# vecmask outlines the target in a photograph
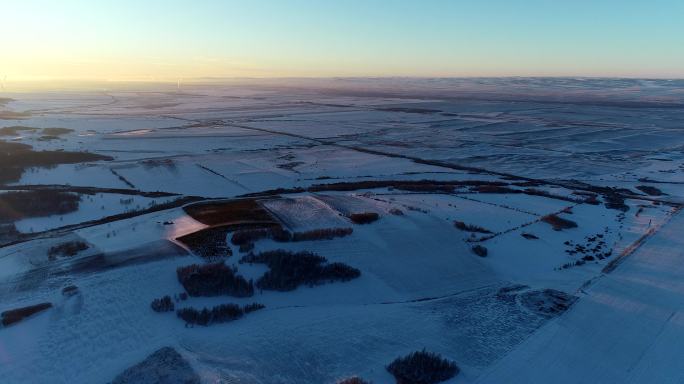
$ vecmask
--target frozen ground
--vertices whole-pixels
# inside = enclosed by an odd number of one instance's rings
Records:
[[[168,356],[189,363],[178,375],[198,376],[202,383],[287,384],[325,384],[356,375],[378,384],[394,382],[384,367],[397,357],[425,348],[457,362],[462,372],[448,383],[647,382],[682,382],[677,363],[682,343],[681,234],[684,223],[679,213],[684,197],[684,85],[681,81],[576,79],[341,79],[286,81],[239,81],[217,84],[187,83],[181,90],[165,85],[113,84],[86,89],[39,93],[2,93],[13,100],[1,106],[0,143],[23,143],[38,151],[86,151],[111,157],[107,160],[26,168],[0,188],[0,193],[39,190],[79,194],[78,208],[64,213],[59,206],[0,214],[0,312],[50,301],[54,307],[0,330],[0,375],[5,383],[109,383],[117,377],[151,377],[146,369],[163,369],[153,353],[167,346],[179,352]],[[188,214],[188,205],[200,201],[232,203],[248,195],[279,225],[292,233],[349,228],[354,232],[333,239],[290,242],[255,240],[253,252],[281,249],[312,252],[360,270],[360,278],[281,292],[257,289],[252,297],[195,297],[176,301],[183,289],[176,277],[176,268],[205,261],[176,238],[208,228]],[[259,303],[267,307],[230,323],[188,327],[172,313],[153,313],[150,301],[170,294],[177,308]],[[236,227],[218,227],[233,255],[222,259],[248,279],[258,280],[269,267],[238,262],[245,253],[229,242]],[[378,213],[378,221],[355,225],[350,217],[359,213]],[[229,221],[248,226],[257,222],[248,209]],[[77,253],[58,253],[65,245],[79,244]],[[475,245],[487,248],[486,258],[475,255]],[[558,297],[574,302],[566,312]],[[61,289],[75,284],[77,292]]]
[[[479,381],[485,383],[505,382],[510,383],[575,383],[579,382],[626,383],[656,382],[661,383],[681,383],[684,376],[678,365],[683,337],[684,273],[682,261],[684,241],[679,234],[684,223],[682,216],[677,215],[611,273],[604,273],[581,291],[581,300],[564,315],[550,322],[494,366]]]

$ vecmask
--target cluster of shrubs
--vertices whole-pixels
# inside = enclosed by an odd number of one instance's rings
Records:
[[[60,164],[71,164],[84,162],[102,160],[111,160],[111,157],[86,152],[54,151],[34,151],[32,146],[21,143],[0,141],[0,183],[4,183],[15,182],[19,180],[25,169],[33,167],[48,167]]]
[[[488,255],[488,251],[487,248],[481,245],[476,245],[472,247],[472,251],[478,256],[482,257],[486,257]]]
[[[170,296],[167,295],[161,298],[154,299],[151,304],[151,309],[157,312],[169,312],[174,310],[175,308],[174,304]]]
[[[308,252],[293,253],[285,250],[277,250],[260,253],[256,255],[252,254],[243,257],[240,262],[267,264],[270,270],[257,280],[256,286],[261,289],[283,291],[291,291],[304,284],[312,286],[334,281],[348,281],[359,277],[362,273],[357,269],[342,263],[328,263],[324,257]]]
[[[227,243],[227,237],[228,229],[221,227],[215,227],[213,228],[208,228],[180,237],[177,240],[188,246],[194,253],[202,257],[208,261],[217,261],[232,255],[232,251]]]
[[[265,308],[265,305],[258,303],[251,303],[253,304],[244,305],[242,309],[245,314],[248,314],[255,311]]]
[[[271,239],[278,242],[291,242],[321,240],[330,240],[339,237],[347,236],[353,233],[353,228],[330,228],[318,229],[302,232],[291,233],[279,226],[272,226],[264,228],[260,228],[244,229],[235,231],[231,238],[231,243],[238,245],[241,252],[248,252],[253,250],[255,241],[262,239]]]
[[[605,208],[619,210],[625,212],[629,210],[629,206],[625,204],[625,199],[624,195],[634,195],[634,192],[628,189],[624,188],[605,187],[587,186],[588,190],[595,195],[599,194],[603,197]],[[594,204],[599,204],[598,200],[594,196]],[[587,203],[592,203],[588,201],[584,201]],[[588,192],[584,194],[590,193]]]
[[[643,185],[636,186],[636,190],[637,189],[646,194],[652,196],[660,196],[664,194],[661,190],[655,187],[651,186]]]
[[[205,326],[215,323],[224,323],[239,319],[246,314],[265,308],[265,305],[254,303],[241,307],[236,304],[223,304],[209,309],[204,307],[201,311],[191,307],[177,310],[177,316],[186,322],[186,324],[195,324]]]
[[[465,222],[459,221],[454,221],[454,226],[458,229],[463,231],[480,233],[487,234],[492,234],[492,232],[491,231],[479,226],[471,224],[466,224]]]
[[[379,218],[379,214],[374,212],[363,212],[361,213],[354,213],[349,215],[349,219],[353,222],[357,224],[368,224],[378,220]]]
[[[522,192],[528,195],[538,196],[550,198],[558,200],[566,201],[574,203],[584,203],[585,199],[574,198],[566,196],[551,193],[547,191],[531,188],[527,188]]]
[[[50,260],[54,260],[59,256],[68,257],[72,257],[85,250],[89,248],[88,244],[82,241],[70,241],[51,247],[48,251],[48,255]]]
[[[38,128],[23,126],[7,126],[9,127],[4,127],[0,128],[0,136],[18,136],[20,131],[21,132],[34,132],[38,130]]]
[[[70,133],[75,131],[73,129],[65,128],[45,128],[41,131],[44,135],[57,136],[64,135]]]
[[[43,311],[52,307],[52,304],[48,302],[39,304],[5,311],[0,314],[2,326],[8,326],[19,322],[33,315]]]
[[[598,195],[592,192],[580,191],[573,191],[572,194],[574,195],[581,196],[582,198],[582,203],[585,204],[598,205],[602,203],[598,200]]]
[[[441,357],[440,355],[422,350],[423,351],[414,352],[404,357],[398,358],[391,363],[386,367],[387,371],[395,377],[397,384],[433,384],[448,380],[458,374],[460,370],[455,363]]]
[[[591,193],[595,195],[599,194],[603,197],[605,208],[619,210],[625,212],[629,210],[629,206],[625,204],[625,195],[628,196],[636,194],[631,190],[626,188],[606,187],[588,186],[587,184],[586,189],[590,192],[585,192],[582,194],[587,194]],[[598,200],[594,197],[594,204],[599,204]],[[640,181],[646,181],[648,180],[640,179]],[[593,202],[585,201],[585,203],[591,203]]]
[[[353,228],[326,228],[324,229],[319,229],[303,232],[297,232],[292,235],[292,241],[300,241],[323,240],[331,240],[337,237],[343,237],[353,234]]]
[[[560,269],[568,269],[574,266],[581,266],[585,264],[586,264],[587,261],[583,259],[582,259],[572,262],[565,263],[560,266]]]
[[[611,193],[604,195],[604,200],[606,208],[611,209],[619,210],[625,212],[629,210],[629,206],[625,204],[625,198],[617,193]]]
[[[46,141],[59,140],[60,138],[59,136],[53,135],[43,135],[37,138],[38,141]]]
[[[35,190],[31,191],[17,191],[7,192],[0,194],[0,222],[10,222],[29,217],[38,217],[71,213],[77,210],[81,199],[79,195],[60,191],[42,190]],[[2,173],[2,169],[0,165],[0,174]],[[0,163],[2,163],[1,156],[0,157]]]
[[[560,217],[554,214],[553,214],[542,217],[540,221],[550,224],[555,231],[560,231],[564,229],[569,229],[578,227],[577,223],[573,221],[566,219]]]
[[[209,296],[228,295],[236,297],[248,297],[254,295],[254,289],[252,281],[248,281],[242,276],[237,274],[235,269],[230,268],[223,263],[215,263],[202,265],[194,264],[177,269],[177,276],[179,281],[190,296]]]
[[[567,269],[576,266],[581,266],[589,262],[598,260],[602,260],[611,256],[613,252],[612,249],[608,249],[603,235],[608,232],[607,226],[603,233],[598,233],[593,236],[585,236],[585,244],[576,244],[571,241],[565,241],[564,244],[569,247],[565,252],[570,255],[582,255],[581,259],[561,265],[558,269]]]

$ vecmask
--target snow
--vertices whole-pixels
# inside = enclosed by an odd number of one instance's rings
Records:
[[[507,208],[493,204],[478,202],[479,195],[473,197],[457,195],[429,195],[410,193],[412,194],[388,194],[380,197],[383,201],[387,201],[397,204],[399,209],[406,210],[412,210],[419,209],[441,218],[448,224],[453,224],[454,221],[461,221],[467,224],[476,225],[493,232],[502,232],[538,219],[538,217],[524,211]],[[463,236],[468,236],[471,234],[464,231]]]
[[[205,228],[206,226],[188,217],[182,209],[174,209],[143,215],[137,217],[73,231],[78,235],[90,243],[96,245],[100,250],[108,252],[122,251],[161,239],[173,240],[186,234]]]
[[[104,193],[90,195],[81,195],[81,199],[78,210],[74,212],[62,215],[54,215],[46,217],[36,217],[23,219],[15,222],[16,229],[23,233],[39,232],[98,219],[104,217],[122,213],[138,211],[162,203],[171,201],[175,197],[157,198],[149,198],[141,196]]]
[[[684,218],[681,214],[676,216],[610,274],[602,274],[590,287],[583,289],[581,299],[564,315],[546,325],[489,370],[478,383],[545,383],[610,382],[637,383],[644,382],[677,383],[684,380],[684,376],[678,364],[681,344],[684,340],[682,321],[684,302],[684,266],[681,262],[684,239],[679,235]]]
[[[349,226],[350,222],[342,217],[340,213],[334,210],[317,198],[312,196],[301,196],[303,197],[286,198],[267,200],[261,202],[262,205],[275,215],[286,225],[288,229],[294,232],[303,232],[318,229],[345,227]]]
[[[15,186],[53,185],[129,189],[130,194],[102,193],[83,195],[79,210],[70,214],[24,219],[13,224],[27,237],[12,245],[0,245],[0,311],[48,301],[55,307],[0,331],[0,375],[2,383],[106,383],[162,347],[174,347],[205,382],[287,383],[320,384],[355,375],[379,384],[394,382],[383,367],[397,357],[424,348],[454,360],[463,371],[446,384],[469,383],[628,382],[683,382],[678,365],[684,302],[680,203],[684,202],[684,165],[681,108],[661,108],[661,103],[682,102],[681,83],[656,80],[538,79],[306,79],[294,86],[283,80],[244,80],[223,84],[151,85],[110,85],[107,90],[13,94],[7,109],[32,113],[24,120],[0,120],[0,126],[63,127],[75,130],[55,140],[39,141],[40,131],[11,138],[40,150],[88,151],[109,156],[114,160],[26,170]],[[464,186],[451,193],[421,193],[384,188],[349,191],[302,192],[260,197],[260,202],[290,231],[352,226],[353,234],[332,240],[294,242],[256,241],[254,252],[278,249],[316,252],[331,262],[345,263],[362,271],[358,279],[283,292],[265,291],[248,298],[205,297],[176,302],[176,307],[262,302],[267,307],[232,323],[189,328],[172,313],[157,314],[148,307],[153,298],[182,293],[175,268],[204,261],[174,239],[207,228],[187,215],[182,207],[136,215],[130,211],[188,196],[225,199],[252,193],[330,183],[382,180],[412,180],[524,182],[505,173],[541,180],[536,188],[559,196],[577,198],[569,185],[625,188],[635,192],[625,200],[627,211],[528,194],[474,193]],[[566,313],[550,319],[526,308],[519,299],[503,300],[496,292],[518,283],[525,293],[554,288],[580,298]],[[585,255],[566,252],[599,236],[613,255],[574,266]],[[91,248],[72,257],[49,259],[49,248],[69,241],[85,241]],[[225,261],[247,278],[257,280],[268,267],[237,263],[242,254],[231,244],[234,254]],[[540,218],[552,213],[577,223],[577,227],[556,231]],[[356,226],[344,216],[366,211],[379,213],[378,222]],[[454,228],[454,219],[493,231],[489,239]],[[653,185],[667,195],[639,196],[638,185]],[[95,224],[87,222],[127,211],[132,217]],[[150,199],[139,192],[175,192],[178,196]],[[60,289],[73,283],[79,287],[78,295],[63,297]],[[470,250],[475,243],[488,248],[488,257],[480,258]],[[623,253],[628,253],[611,273],[605,268]],[[74,223],[79,229],[59,230]]]

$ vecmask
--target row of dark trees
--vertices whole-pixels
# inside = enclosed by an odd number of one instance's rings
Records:
[[[443,358],[439,355],[435,353],[429,352],[424,349],[421,351],[414,352],[404,357],[397,358],[385,368],[395,377],[397,384],[433,384],[448,380],[458,374],[460,370],[454,362]]]
[[[161,298],[154,299],[151,304],[151,308],[156,312],[168,312],[173,311],[175,307],[173,302],[170,296],[167,295]]]
[[[248,297],[254,295],[254,286],[251,280],[247,281],[243,276],[237,274],[237,270],[229,267],[223,263],[202,264],[204,265],[194,264],[177,269],[177,276],[179,281],[190,296],[209,296],[228,295],[236,297]]]
[[[356,224],[369,224],[379,219],[379,214],[375,212],[363,212],[361,213],[354,213],[349,215],[349,219]]]
[[[595,204],[593,203],[595,195],[588,195],[587,198],[575,198],[567,196],[551,193],[547,191],[533,188],[527,188],[522,192],[528,195],[545,197],[579,204],[586,203]]]
[[[111,157],[84,152],[74,152],[58,150],[56,151],[34,151],[32,146],[26,144],[15,142],[8,142],[0,140],[0,183],[8,183],[18,181],[25,169],[33,167],[48,167],[60,164],[71,164],[91,161],[106,160],[111,160]]]
[[[646,185],[638,185],[640,186],[636,186],[636,189],[651,196],[661,196],[665,194],[664,192],[663,192],[659,189],[655,187]]]
[[[89,248],[88,244],[82,241],[70,241],[51,247],[48,252],[49,259],[53,260],[59,256],[66,257],[71,257],[77,255],[78,253],[88,249]]]
[[[200,310],[190,307],[177,310],[177,316],[183,320],[188,324],[195,324],[205,326],[215,323],[223,323],[233,321],[238,319],[249,313],[265,308],[264,304],[254,303],[241,307],[236,304],[224,304],[208,309],[206,307]]]
[[[472,247],[472,251],[478,256],[482,257],[486,257],[488,255],[488,251],[487,248],[481,245],[476,245]]]
[[[10,222],[29,217],[38,217],[71,213],[78,209],[81,198],[79,195],[67,192],[44,190],[34,190],[30,191],[13,191],[0,194],[0,223],[5,222]]]
[[[330,240],[339,237],[347,236],[353,233],[353,228],[331,228],[317,229],[309,231],[291,233],[279,226],[270,226],[265,228],[255,228],[238,230],[234,232],[231,238],[231,243],[239,246],[240,252],[250,252],[254,247],[254,242],[261,239],[271,239],[278,242],[325,240]]]
[[[295,253],[283,250],[277,250],[255,254],[250,253],[240,260],[241,263],[255,263],[266,264],[270,270],[257,280],[256,286],[261,289],[283,291],[291,291],[302,285],[312,286],[335,281],[348,281],[359,277],[362,273],[357,269],[342,263],[328,263],[324,257],[310,252],[301,252]],[[236,297],[251,297],[254,293],[254,283],[238,274],[236,267],[230,267],[222,263],[196,264],[177,268],[177,278],[190,296],[209,296],[228,295]]]
[[[456,221],[458,220],[454,221],[454,226],[458,229],[463,231],[480,233],[487,234],[492,234],[492,231],[491,231],[487,229],[476,225],[470,224],[468,224],[462,221]]]
[[[228,229],[224,227],[213,227],[204,229],[178,238],[177,240],[188,246],[194,253],[202,257],[208,261],[217,261],[232,255],[232,251],[228,245],[226,240]]]
[[[556,231],[560,231],[564,229],[568,229],[575,228],[578,226],[576,222],[566,219],[560,217],[554,214],[544,216],[540,220],[552,226],[552,229]]]
[[[33,315],[43,311],[52,307],[52,303],[48,302],[38,304],[15,309],[5,311],[0,313],[0,317],[2,326],[8,326],[19,322]]]
[[[311,286],[334,281],[348,281],[359,277],[362,273],[357,269],[342,263],[328,263],[324,257],[310,252],[301,252],[295,253],[283,250],[277,250],[255,254],[250,254],[242,258],[240,262],[265,264],[270,268],[256,283],[257,287],[265,290],[290,291],[301,285],[307,285]]]
[[[297,232],[292,235],[292,241],[301,241],[324,240],[331,240],[338,237],[344,237],[353,234],[353,229],[349,227],[346,228],[330,228],[318,229],[309,231],[301,232]]]
[[[386,366],[387,371],[393,375],[397,384],[434,384],[448,380],[452,378],[458,374],[460,370],[454,362],[443,358],[439,355],[435,353],[429,352],[424,349],[421,351],[414,352],[404,357],[397,358],[393,362]],[[355,376],[338,382],[338,384],[369,384],[368,382]]]

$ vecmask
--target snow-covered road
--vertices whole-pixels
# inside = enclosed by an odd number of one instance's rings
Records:
[[[480,378],[479,383],[593,383],[684,383],[684,371],[680,368],[684,342],[684,235],[684,215],[678,214],[613,272],[603,276],[582,294],[580,301],[562,316],[550,322],[490,369]]]

